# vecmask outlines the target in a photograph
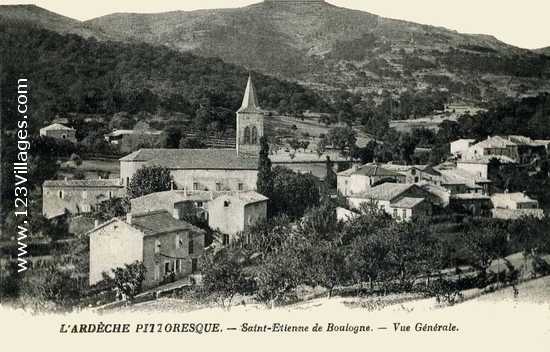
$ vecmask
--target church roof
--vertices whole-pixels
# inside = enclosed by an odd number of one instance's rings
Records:
[[[256,113],[261,112],[257,98],[256,91],[254,86],[252,82],[251,76],[249,76],[247,84],[244,95],[243,101],[241,106],[237,112],[247,112]]]
[[[96,188],[100,188],[107,187],[105,188],[119,187],[123,187],[120,183],[120,179],[96,179],[74,180],[46,180],[43,184],[44,187],[75,187]]]
[[[173,169],[211,169],[234,170],[258,170],[258,157],[246,157],[238,155],[235,149],[141,149],[120,159],[123,162],[144,162],[149,165],[153,165]]]

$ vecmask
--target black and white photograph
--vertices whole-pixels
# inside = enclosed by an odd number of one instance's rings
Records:
[[[72,2],[59,0],[0,1],[0,127],[1,131],[0,324],[4,346],[29,351],[52,346],[61,351],[125,348],[138,351],[162,348],[216,350],[336,350],[345,347],[362,350],[457,351],[542,351],[550,349],[550,20],[550,4],[540,0],[516,2],[478,1],[229,0],[129,2],[123,1]]]

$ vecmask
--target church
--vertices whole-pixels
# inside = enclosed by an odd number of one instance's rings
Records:
[[[120,175],[123,186],[127,187],[134,173],[143,165],[165,167],[171,170],[177,189],[223,191],[248,191],[256,189],[260,144],[260,139],[264,134],[264,117],[258,103],[255,89],[250,76],[249,76],[242,104],[236,115],[236,149],[140,149],[120,159]]]

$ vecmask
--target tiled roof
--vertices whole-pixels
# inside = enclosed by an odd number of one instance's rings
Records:
[[[387,183],[383,183],[383,184],[373,187],[355,195],[351,198],[368,199],[374,199],[386,201],[390,201],[394,199],[406,191],[410,188],[416,186],[413,184],[405,184]]]
[[[238,156],[235,149],[141,149],[120,159],[120,161],[146,162],[149,165],[154,165],[164,167],[171,169],[227,169],[254,170],[258,169],[258,157],[248,157]]]
[[[502,163],[507,164],[511,164],[516,163],[516,161],[506,156],[502,155],[494,155],[490,154],[492,155],[480,155],[473,158],[458,160],[457,163],[462,163],[483,164],[487,164],[489,163],[491,159],[496,159]]]
[[[516,192],[512,193],[496,193],[491,196],[491,198],[506,200],[509,200],[518,203],[538,203],[538,201],[532,199],[526,195],[520,192]]]
[[[40,131],[57,130],[73,130],[75,129],[59,124],[60,123],[55,123],[48,126],[41,128]]]
[[[442,177],[442,183],[456,184],[460,184],[473,185],[477,183],[485,183],[490,182],[487,178],[480,177],[473,173],[469,172],[465,170],[455,168],[447,169],[442,168],[438,170]]]
[[[352,173],[352,175],[362,175],[371,177],[374,176],[383,176],[392,177],[401,176],[403,175],[399,173],[385,168],[378,165],[367,164],[360,167],[359,169]]]
[[[174,190],[168,191],[152,193],[141,197],[135,198],[131,200],[132,208],[140,212],[152,210],[164,209],[172,207],[176,203],[187,201],[198,201],[207,202],[219,197],[227,195],[239,200],[244,204],[250,204],[268,200],[268,198],[254,191],[195,191]]]
[[[477,193],[459,193],[461,194],[457,194],[451,195],[452,200],[453,199],[468,200],[475,200],[473,199],[482,200],[490,200],[490,198],[489,196]]]
[[[254,191],[247,191],[245,192],[228,192],[225,196],[231,197],[231,198],[235,199],[241,203],[245,205],[247,204],[251,204],[268,200],[268,198]],[[220,193],[220,195],[216,197],[224,197],[224,195]]]
[[[129,134],[136,135],[159,135],[163,132],[161,131],[150,131],[122,130],[117,130],[107,134],[107,136],[112,137],[123,135],[131,135]]]
[[[397,164],[387,163],[380,165],[384,168],[398,172],[402,172],[404,173],[408,171],[413,168],[414,168],[423,172],[438,176],[438,172],[429,165],[403,165]]]
[[[107,179],[73,180],[46,180],[43,185],[45,187],[82,187],[91,188],[122,187],[120,179]]]
[[[499,136],[494,136],[492,137],[488,137],[487,139],[476,144],[474,145],[484,148],[505,148],[509,146],[514,146],[517,144]]]
[[[176,231],[189,230],[196,232],[202,232],[204,231],[184,221],[175,219],[170,213],[165,210],[158,210],[145,213],[131,215],[131,226],[141,231],[146,236],[152,236]]]
[[[404,197],[392,203],[391,204],[392,207],[401,208],[405,208],[409,209],[412,208],[426,200],[423,198]]]

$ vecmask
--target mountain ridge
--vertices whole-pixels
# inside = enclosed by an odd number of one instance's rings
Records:
[[[550,89],[549,84],[544,79],[550,77],[550,65],[541,51],[532,51],[507,44],[488,34],[464,34],[445,28],[386,18],[366,12],[339,7],[325,2],[261,2],[240,8],[210,9],[191,11],[174,11],[148,14],[134,13],[115,13],[82,22],[65,22],[56,29],[54,24],[45,23],[59,32],[77,34],[98,39],[166,46],[177,51],[185,51],[205,57],[214,57],[230,63],[278,77],[288,79],[323,90],[347,89],[362,93],[378,93],[385,89],[395,92],[408,88],[415,89],[429,88],[456,91],[455,100],[487,100],[497,93],[506,95],[531,94]]]

